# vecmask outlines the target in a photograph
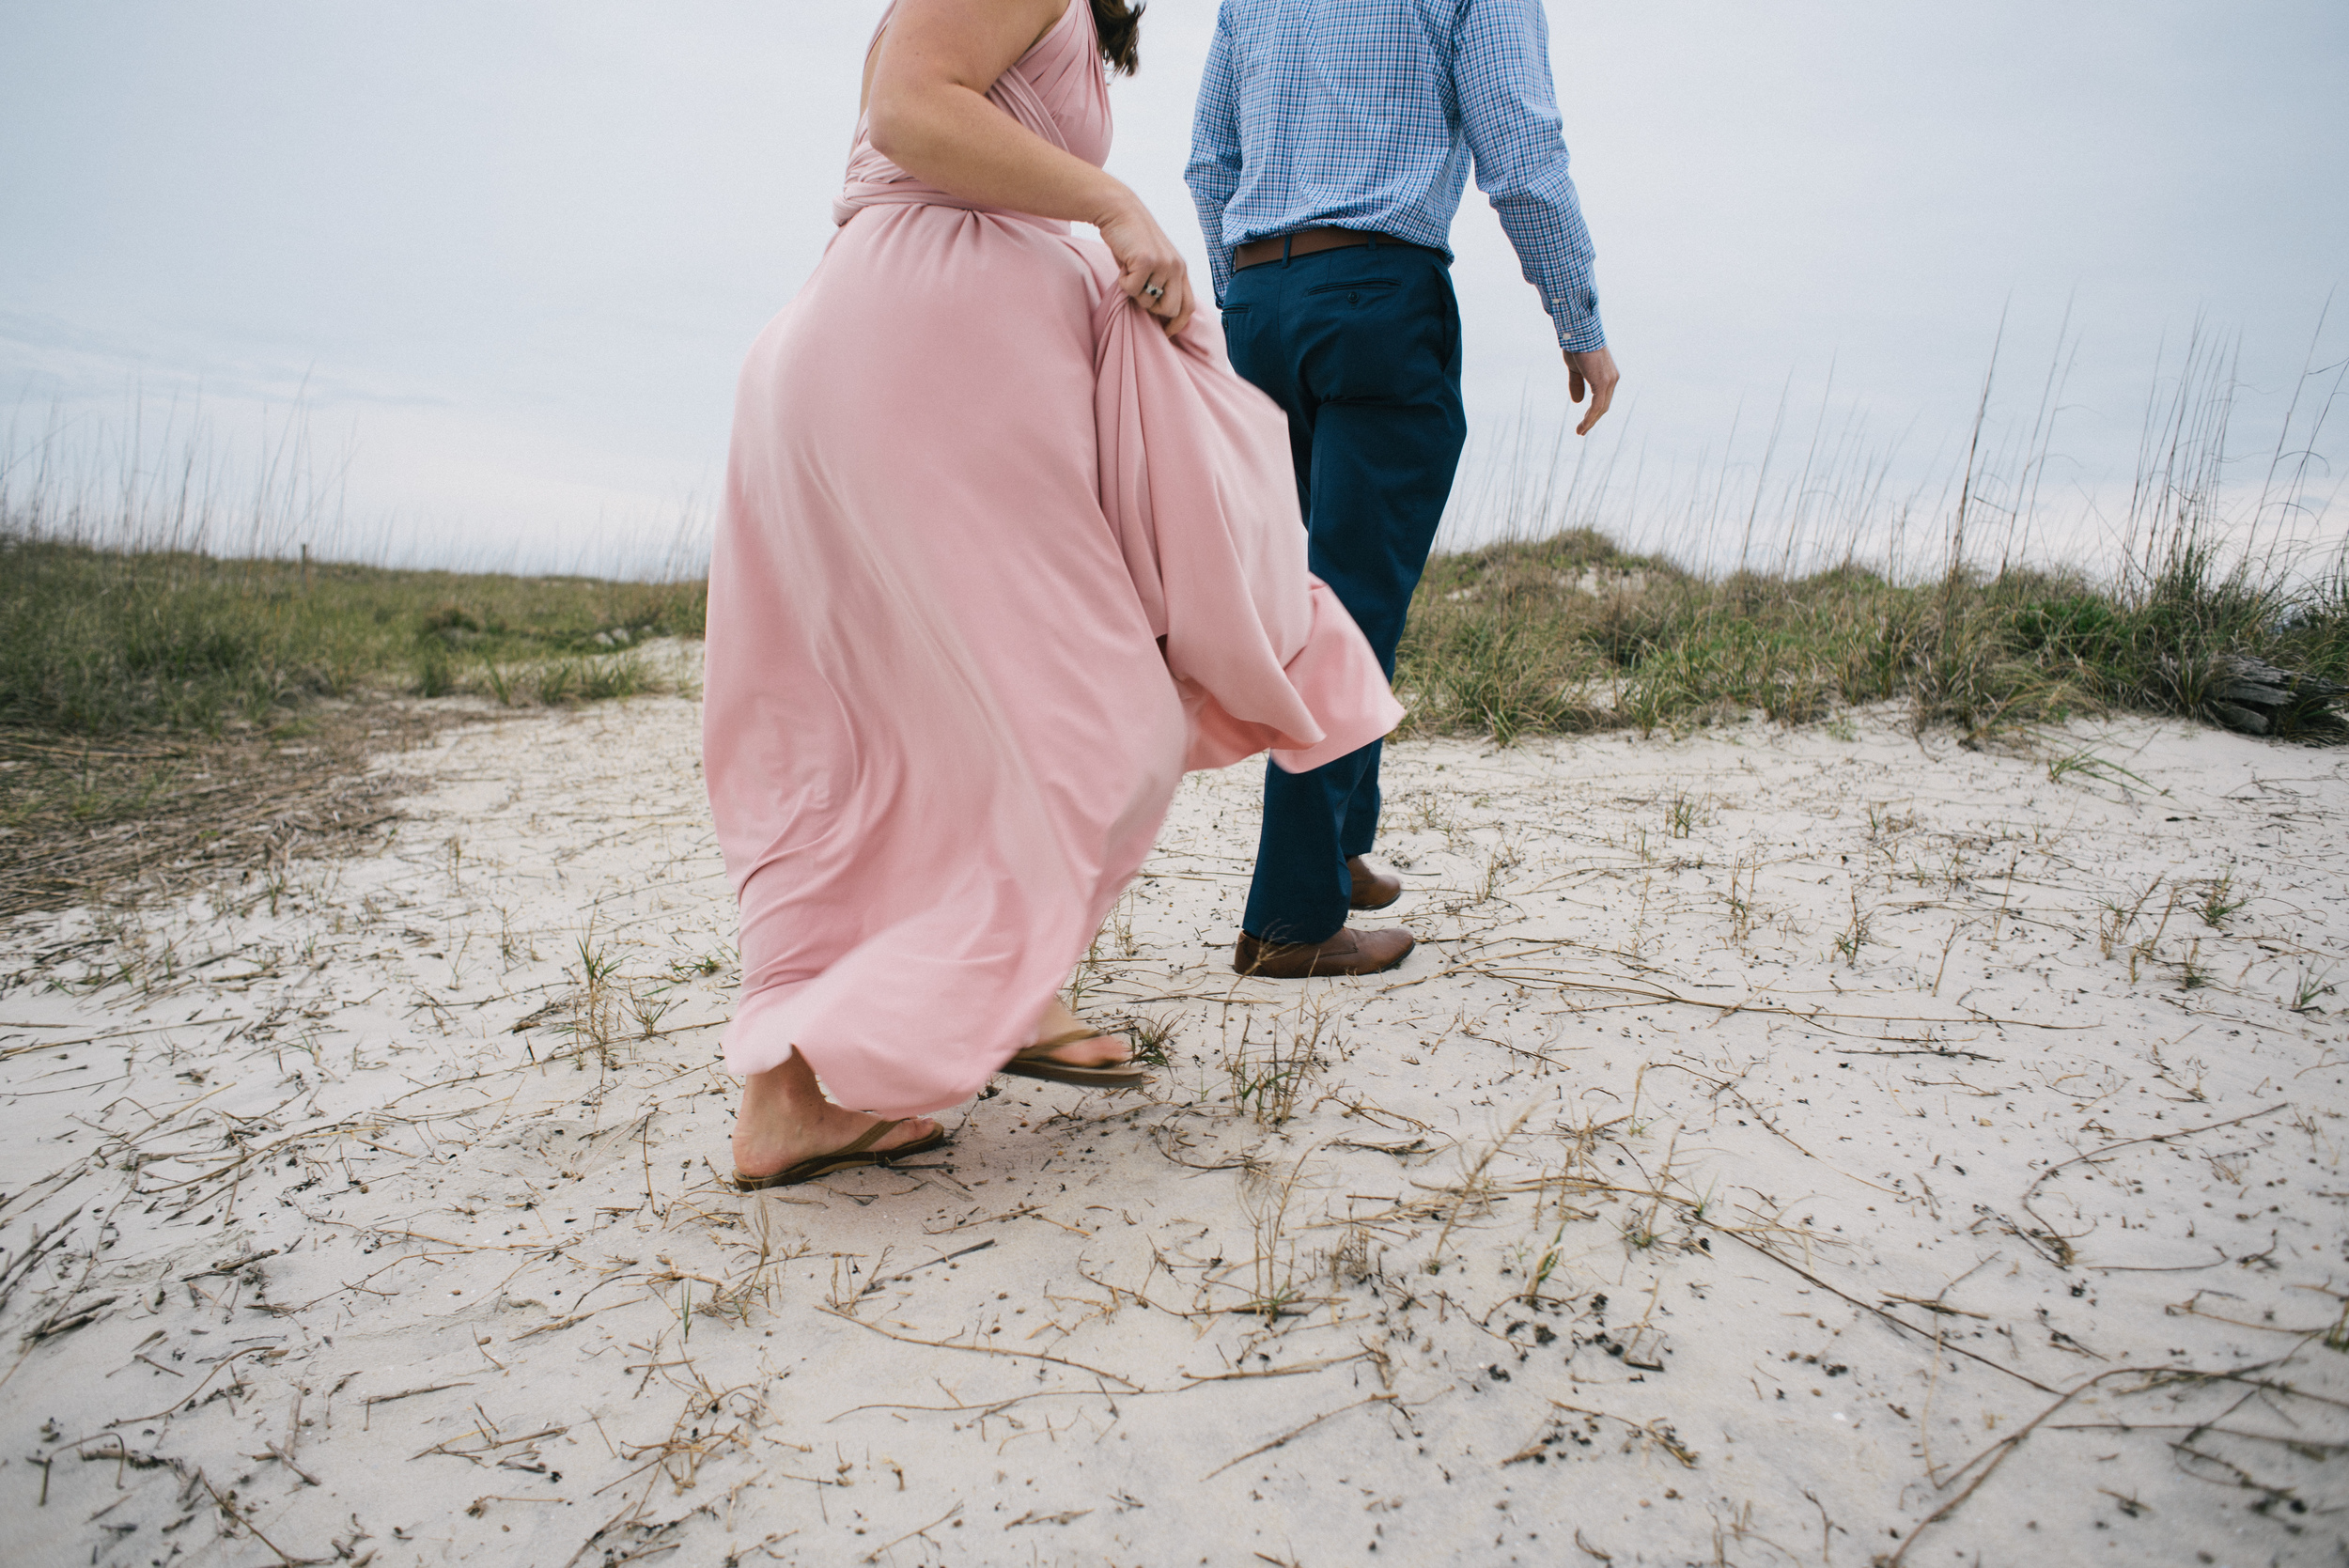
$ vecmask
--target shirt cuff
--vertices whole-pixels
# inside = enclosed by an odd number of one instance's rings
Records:
[[[1553,309],[1550,313],[1560,348],[1567,353],[1581,352],[1607,347],[1603,324],[1595,308],[1578,308],[1568,305]]]

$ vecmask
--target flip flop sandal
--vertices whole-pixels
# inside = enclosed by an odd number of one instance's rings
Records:
[[[1004,1074],[1109,1090],[1146,1088],[1153,1080],[1148,1071],[1129,1061],[1096,1065],[1080,1065],[1062,1062],[1049,1054],[1058,1048],[1104,1035],[1100,1031],[1083,1027],[1032,1045],[1019,1051],[998,1070]]]
[[[879,1121],[853,1142],[839,1149],[791,1164],[771,1174],[749,1177],[737,1169],[732,1179],[738,1190],[753,1191],[774,1187],[795,1185],[847,1169],[887,1165],[900,1157],[928,1151],[945,1142],[948,1135],[942,1127],[928,1137],[878,1151],[871,1146],[902,1123],[902,1119]]]

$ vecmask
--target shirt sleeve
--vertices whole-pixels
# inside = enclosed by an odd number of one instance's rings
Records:
[[[1455,101],[1479,186],[1488,197],[1521,262],[1524,277],[1538,289],[1563,349],[1575,352],[1605,346],[1594,273],[1595,253],[1570,177],[1548,63],[1547,19],[1540,0],[1463,0],[1455,23],[1454,70]]]
[[[1230,35],[1221,10],[1205,67],[1195,113],[1191,150],[1184,175],[1197,209],[1209,256],[1214,296],[1220,307],[1232,273],[1232,251],[1224,241],[1223,214],[1239,183],[1242,163]]]

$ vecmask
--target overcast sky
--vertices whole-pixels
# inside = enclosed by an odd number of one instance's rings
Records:
[[[314,462],[340,474],[350,514],[438,555],[568,566],[662,532],[720,474],[739,354],[816,263],[827,238],[874,0],[320,4],[313,0],[13,0],[0,75],[0,378],[20,458],[58,413],[85,450],[137,399],[148,420],[201,397],[215,442],[255,461],[262,415],[306,408]],[[2271,439],[2349,250],[2349,8],[2331,0],[2272,3],[1650,4],[1610,8],[1551,0],[1552,55],[1624,392],[1607,428],[1625,444],[1606,504],[1624,524],[1701,470],[1748,487],[1782,398],[1781,474],[1824,427],[1890,460],[1899,491],[1943,471],[1962,445],[2002,314],[2007,321],[1992,417],[2010,442],[2030,426],[2067,307],[2077,349],[2044,485],[2050,496],[2105,493],[2128,475],[2155,365],[2196,330],[2241,343],[2246,450]],[[1487,208],[1471,188],[1455,230],[1480,476],[1517,420],[1548,432],[1563,402],[1563,377],[1543,317]],[[1213,0],[1151,0],[1141,76],[1114,88],[1120,132],[1112,163],[1205,263],[1180,172]],[[2349,350],[2348,301],[2325,333],[2320,363]]]

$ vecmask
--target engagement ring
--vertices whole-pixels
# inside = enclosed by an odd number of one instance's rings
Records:
[[[1165,291],[1163,287],[1154,284],[1147,284],[1143,291],[1155,303],[1162,299]]]

